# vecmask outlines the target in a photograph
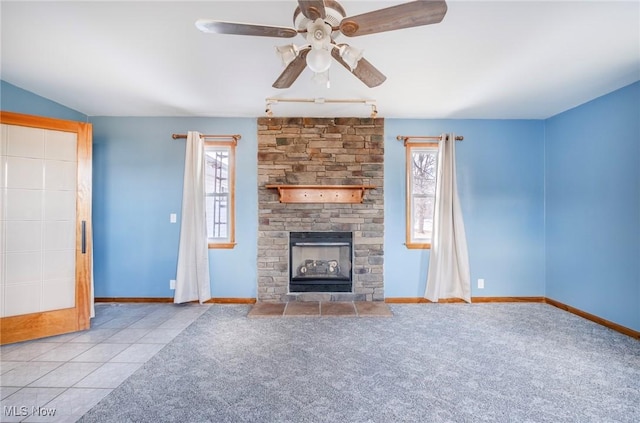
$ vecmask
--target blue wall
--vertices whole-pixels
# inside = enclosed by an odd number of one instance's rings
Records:
[[[543,142],[544,126],[542,121],[524,120],[408,120],[386,119],[385,127],[385,297],[424,297],[429,257],[429,250],[410,250],[405,247],[405,146],[395,139],[397,135],[435,135],[450,131],[464,136],[464,140],[456,144],[458,186],[468,243],[472,285],[472,296],[544,296],[544,223]],[[477,289],[477,278],[485,278],[485,289]]]
[[[636,330],[640,330],[640,81],[551,118],[546,121],[546,269],[546,291],[548,297]]]
[[[385,133],[385,292],[387,297],[422,297],[424,292],[430,251],[406,250],[404,203],[405,148],[395,139],[397,135],[434,135],[451,131],[465,136],[465,141],[457,143],[457,174],[469,247],[473,296],[544,296],[640,331],[640,81],[544,121],[510,120],[415,120],[387,119]],[[185,142],[170,139],[170,134],[196,130],[206,133],[240,133],[243,137],[237,149],[237,246],[233,250],[210,250],[213,296],[247,298],[256,297],[257,213],[256,119],[204,118],[149,118],[91,117],[94,129],[94,232],[96,297],[170,297],[169,280],[175,278],[179,225],[169,223],[169,213],[180,213]],[[3,110],[86,122],[85,115],[1,81]],[[487,288],[478,290],[474,281],[484,277]]]
[[[94,181],[93,204],[95,296],[100,297],[173,297],[173,291],[169,289],[169,279],[175,279],[179,239],[185,148],[185,140],[173,140],[170,134],[195,130],[207,134],[242,134],[236,152],[236,248],[228,250],[210,250],[210,261],[212,296],[217,297],[233,297],[252,298],[256,296],[257,270],[255,265],[257,254],[257,128],[255,119],[205,118],[151,118],[91,117],[94,130]],[[178,214],[178,223],[172,224],[169,219],[171,213]]]
[[[243,137],[238,148],[237,190],[238,196],[237,230],[238,246],[233,250],[210,250],[213,297],[256,297],[256,292],[257,196],[256,119],[173,118],[90,118],[94,126],[94,213],[96,297],[166,297],[172,295],[167,280],[175,278],[179,225],[169,223],[169,213],[180,213],[184,151],[184,142],[170,139],[170,133],[184,133],[191,128],[206,133],[241,133]],[[458,174],[469,242],[472,277],[486,279],[486,289],[472,292],[479,296],[544,296],[543,183],[543,125],[541,121],[420,121],[386,120],[385,161],[385,288],[387,297],[423,297],[429,251],[407,250],[404,244],[404,146],[394,138],[399,134],[438,134],[444,131],[455,131],[466,135],[466,141],[458,144]]]
[[[15,86],[4,81],[0,80],[0,109],[4,111],[9,111],[13,112],[74,121],[87,122],[87,116],[79,112]]]

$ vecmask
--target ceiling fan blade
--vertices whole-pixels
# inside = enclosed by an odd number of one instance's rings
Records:
[[[302,13],[305,17],[313,21],[319,18],[325,19],[326,15],[326,12],[323,0],[310,0],[312,1],[304,0],[298,0],[299,6]]]
[[[386,76],[370,63],[366,59],[362,58],[358,61],[356,68],[352,70],[348,64],[340,57],[339,49],[335,48],[331,51],[332,57],[370,88],[372,88],[381,85],[386,80]]]
[[[208,33],[228,34],[237,35],[263,36],[268,37],[292,38],[299,34],[295,29],[287,27],[267,26],[243,23],[228,22],[205,19],[198,19],[195,24],[198,29],[203,32]]]
[[[306,58],[307,54],[310,50],[310,48],[307,48],[300,51],[298,55],[285,69],[273,84],[272,87],[280,89],[289,88],[293,83],[299,76],[306,67]]]
[[[435,0],[418,0],[370,12],[355,16],[344,18],[341,22],[339,28],[344,35],[352,37],[413,27],[432,24],[441,22],[447,11],[447,6],[445,1]]]

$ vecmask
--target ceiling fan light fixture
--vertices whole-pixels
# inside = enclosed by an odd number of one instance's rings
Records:
[[[293,44],[278,46],[275,47],[277,53],[283,62],[284,66],[288,66],[298,55],[299,51],[298,47]]]
[[[336,38],[342,35],[352,37],[440,23],[447,12],[446,0],[432,0],[410,1],[349,17],[337,0],[299,0],[293,16],[294,27],[264,25],[207,19],[199,19],[194,23],[201,32],[212,33],[284,38],[292,38],[299,35],[305,38],[308,44],[301,46],[290,45],[276,48],[277,52],[285,65],[285,69],[272,86],[280,89],[289,88],[307,66],[316,74],[327,72],[333,58],[370,88],[377,87],[385,81],[386,77],[368,61],[363,58],[361,50],[336,44]]]
[[[332,57],[329,51],[325,49],[316,49],[314,48],[307,54],[306,59],[307,66],[316,74],[325,72],[329,69],[331,65],[331,61]]]
[[[339,47],[340,56],[343,60],[350,68],[353,71],[357,66],[358,62],[363,56],[363,50],[359,49],[346,45]]]
[[[332,30],[331,26],[326,23],[322,19],[318,18],[314,22],[310,22],[307,27],[307,41],[311,44],[314,49],[324,48],[330,43],[331,39],[331,34]]]

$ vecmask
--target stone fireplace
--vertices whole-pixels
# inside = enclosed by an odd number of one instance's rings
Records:
[[[384,166],[384,120],[369,118],[268,118],[258,118],[258,181],[259,203],[258,274],[257,301],[282,302],[300,300],[341,301],[384,301],[383,263],[384,201],[383,188]],[[292,232],[315,233],[349,233],[352,240],[351,284],[348,289],[305,292],[289,282],[304,263],[289,264],[292,260],[290,238]],[[281,202],[278,190],[266,186],[279,184],[292,186],[315,185],[329,186],[354,185],[368,186],[362,202],[348,203],[314,200],[302,203]],[[335,272],[335,258],[320,257],[307,259],[314,272],[320,274]]]

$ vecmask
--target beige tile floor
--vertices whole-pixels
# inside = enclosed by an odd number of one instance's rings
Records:
[[[0,422],[75,422],[84,414],[152,357],[210,307],[210,305],[136,304],[97,304],[95,317],[90,330],[32,341],[0,346]]]

